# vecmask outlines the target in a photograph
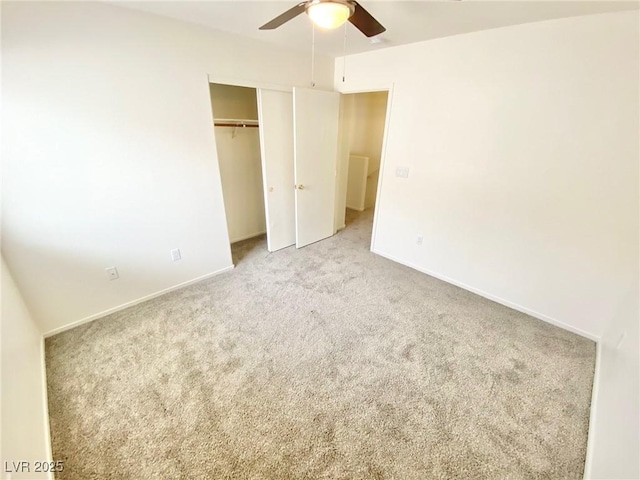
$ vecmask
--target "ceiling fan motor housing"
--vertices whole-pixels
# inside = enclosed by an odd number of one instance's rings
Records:
[[[318,25],[319,27],[331,30],[338,27],[346,22],[354,14],[356,7],[355,3],[350,2],[347,0],[311,0],[305,4],[305,12],[310,17],[314,24]]]
[[[355,11],[355,2],[348,0],[308,0],[305,6],[305,10],[308,11],[310,7],[322,3],[329,3],[340,4],[345,6],[349,8],[350,13],[349,14],[349,18]]]

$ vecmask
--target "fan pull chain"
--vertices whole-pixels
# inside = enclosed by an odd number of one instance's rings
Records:
[[[346,54],[347,34],[347,22],[345,22],[344,25],[344,32],[343,53],[343,71],[342,80],[343,84],[345,82],[346,72]]]
[[[312,21],[312,45],[311,66],[311,86],[315,88],[315,73],[314,69],[315,61],[315,25]]]

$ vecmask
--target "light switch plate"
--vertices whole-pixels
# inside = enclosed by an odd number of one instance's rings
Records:
[[[407,167],[396,167],[396,177],[403,178],[408,178],[409,174],[409,168]]]

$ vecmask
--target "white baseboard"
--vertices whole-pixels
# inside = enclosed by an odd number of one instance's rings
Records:
[[[596,356],[594,376],[591,399],[589,427],[588,431],[587,450],[585,461],[584,479],[591,479],[591,468],[594,452],[595,427],[600,379],[601,354],[602,350],[600,337],[572,326],[548,316],[475,288],[440,274],[436,273],[401,260],[393,256],[372,248],[372,252],[383,257],[444,281],[521,312],[546,322],[563,329],[587,338],[596,342]]]
[[[596,347],[596,356],[594,378],[592,388],[588,434],[587,443],[587,451],[585,461],[585,466],[583,478],[588,479],[592,478],[591,472],[594,453],[595,426],[597,413],[597,402],[600,385],[600,373],[602,349],[602,342],[598,340]]]
[[[202,281],[233,269],[235,265],[231,265],[221,269],[167,288],[142,297],[125,303],[84,318],[59,327],[44,333],[44,338],[46,338],[71,329],[81,325],[103,317],[116,312],[168,293]]]
[[[45,349],[44,335],[41,339],[41,373],[43,397],[43,406],[42,404],[43,411],[44,425],[43,425],[45,436],[45,446],[46,452],[45,451],[46,458],[42,460],[53,462],[50,428],[48,406],[48,392],[46,376]],[[54,479],[53,475],[50,471],[43,475],[45,479]]]
[[[252,238],[262,235],[267,234],[266,230],[265,230],[263,231],[262,231],[246,235],[233,239],[229,240],[231,244],[235,243]]]
[[[409,262],[404,261],[394,256],[373,248],[372,252],[383,257],[444,281],[464,289],[500,304],[521,312],[548,323],[596,342],[600,341],[600,337],[591,333],[575,327],[563,322],[520,305],[501,298],[440,274],[420,267]]]

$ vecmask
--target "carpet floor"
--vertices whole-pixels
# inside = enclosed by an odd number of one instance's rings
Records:
[[[54,460],[65,461],[61,479],[298,479],[579,478],[583,475],[596,344],[586,339],[370,253],[371,211],[349,216],[347,228],[328,239],[299,250],[289,248],[269,255],[264,237],[233,245],[235,270],[46,339],[46,358],[49,410]]]

